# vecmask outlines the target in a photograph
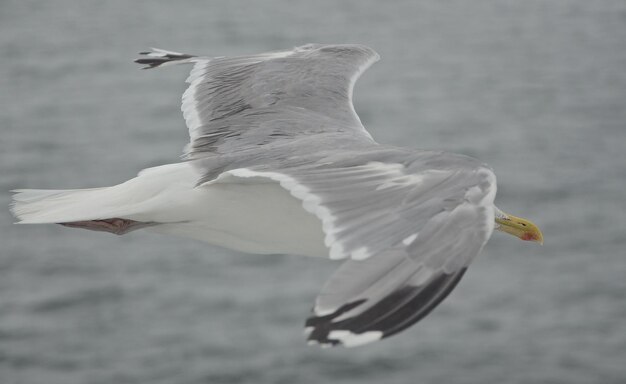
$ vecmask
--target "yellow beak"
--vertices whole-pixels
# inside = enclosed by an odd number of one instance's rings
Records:
[[[496,229],[513,235],[523,240],[536,242],[543,245],[543,236],[540,230],[535,224],[528,220],[500,212],[503,215],[497,215],[495,219],[496,225]]]

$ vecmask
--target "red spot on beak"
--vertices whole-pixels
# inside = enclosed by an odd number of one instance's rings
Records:
[[[522,240],[529,241],[537,240],[537,238],[533,233],[525,232],[521,237]]]

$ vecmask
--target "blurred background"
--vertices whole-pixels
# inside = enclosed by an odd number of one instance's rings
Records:
[[[0,303],[0,383],[143,383],[626,383],[626,3],[622,1],[544,0],[354,1],[55,1],[7,0],[0,2],[0,208]],[[428,318],[400,335],[362,348],[324,350],[306,345],[301,331],[318,290],[336,266],[334,262],[284,256],[252,256],[226,251],[197,242],[137,232],[121,237],[51,225],[16,226],[8,210],[11,188],[80,188],[112,185],[133,177],[143,168],[177,161],[188,136],[179,108],[188,66],[141,72],[133,62],[137,52],[151,46],[185,52],[218,56],[245,54],[288,48],[310,42],[367,44],[383,56],[361,79],[355,89],[355,106],[363,122],[378,142],[424,149],[442,149],[474,156],[494,167],[500,184],[496,204],[508,212],[532,219],[543,229],[545,245],[528,244],[497,232],[456,289]]]

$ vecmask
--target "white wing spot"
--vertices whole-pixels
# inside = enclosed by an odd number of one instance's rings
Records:
[[[368,247],[361,247],[351,253],[351,258],[355,260],[364,260],[370,257],[370,254],[367,248]]]
[[[342,343],[346,347],[354,347],[362,345],[379,340],[383,337],[383,332],[379,331],[368,331],[363,333],[357,334],[351,332],[347,330],[332,330],[328,335],[328,340],[336,340]]]
[[[419,235],[416,233],[409,236],[404,239],[403,239],[402,243],[407,246],[411,244],[417,237]]]
[[[413,174],[405,172],[405,166],[401,164],[397,163],[368,162],[365,166],[374,171],[380,172],[386,176],[386,181],[375,188],[377,191],[397,187],[408,187],[412,185],[417,185],[424,182],[427,178],[441,176],[449,172],[448,171],[436,170],[429,170],[422,172]]]
[[[323,309],[317,306],[315,306],[314,309],[314,313],[317,317],[321,317],[333,314],[337,309],[335,308]]]

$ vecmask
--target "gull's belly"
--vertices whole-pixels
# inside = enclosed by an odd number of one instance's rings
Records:
[[[276,183],[263,178],[231,178],[225,182],[218,182],[196,188],[185,188],[168,192],[164,197],[167,202],[158,204],[159,210],[151,215],[151,220],[168,224],[162,224],[151,228],[152,231],[196,239],[227,248],[249,253],[264,254],[291,254],[327,257],[329,251],[324,245],[324,237],[320,220],[303,209],[301,202]]]

